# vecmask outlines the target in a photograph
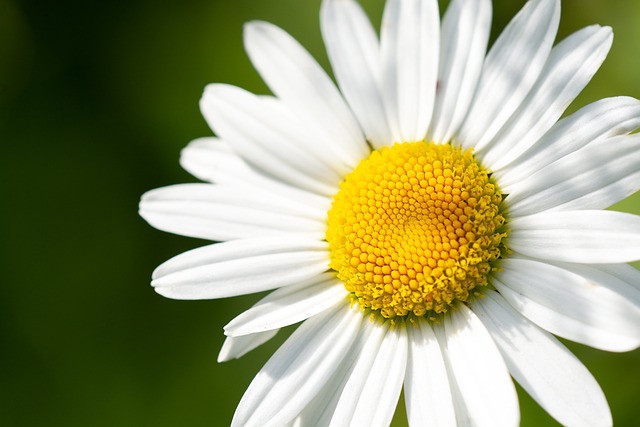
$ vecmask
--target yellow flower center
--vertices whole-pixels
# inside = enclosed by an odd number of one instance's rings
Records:
[[[404,316],[426,316],[432,319],[438,314],[447,312],[456,301],[467,301],[476,287],[485,286],[494,261],[500,258],[506,232],[502,229],[505,221],[499,207],[503,198],[496,184],[491,181],[487,171],[473,157],[471,150],[464,151],[449,144],[437,145],[433,143],[417,142],[397,144],[374,151],[353,170],[342,183],[329,212],[326,238],[330,246],[330,266],[344,282],[346,288],[361,307],[376,311],[385,318]]]

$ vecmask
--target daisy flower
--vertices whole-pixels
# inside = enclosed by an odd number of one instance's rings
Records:
[[[184,149],[180,164],[206,183],[177,185],[150,191],[141,198],[140,214],[153,226],[164,231],[219,242],[178,255],[155,269],[152,284],[158,293],[177,300],[221,298],[274,290],[227,325],[219,361],[237,358],[272,338],[280,328],[302,322],[254,378],[238,406],[233,426],[388,426],[403,388],[410,426],[517,426],[519,407],[512,377],[555,419],[568,426],[611,426],[611,412],[597,381],[554,335],[606,351],[629,351],[640,345],[640,272],[626,263],[640,259],[640,216],[603,210],[640,189],[640,135],[631,133],[640,126],[640,101],[626,97],[606,98],[559,119],[602,64],[612,44],[612,29],[595,25],[580,30],[554,45],[560,14],[560,0],[529,0],[488,50],[492,6],[490,0],[452,0],[441,21],[437,0],[387,0],[379,37],[356,0],[323,0],[320,25],[337,85],[301,45],[284,31],[266,22],[249,22],[243,30],[249,58],[274,95],[262,97],[223,83],[207,86],[201,101],[202,114],[218,137],[195,140]]]

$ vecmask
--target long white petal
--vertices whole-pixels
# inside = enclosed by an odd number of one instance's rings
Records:
[[[468,114],[459,133],[455,138],[465,148],[481,149],[489,143],[520,105],[536,81],[548,57],[558,28],[560,13],[560,0],[532,0],[527,2],[521,10],[506,27],[494,44],[486,57],[478,88]]]
[[[492,4],[490,0],[454,0],[449,5],[442,21],[441,43],[438,78],[433,118],[431,124],[428,139],[442,143],[448,142],[458,130],[468,110],[477,86],[485,56],[491,27],[492,9]]]
[[[363,329],[367,330],[367,339],[355,362],[349,377],[344,386],[335,410],[332,416],[330,425],[333,427],[349,426],[358,403],[361,391],[364,387],[376,357],[381,347],[384,338],[388,330],[388,324],[380,324],[365,320],[362,324]]]
[[[206,246],[183,253],[165,262],[154,271],[152,284],[157,292],[169,298],[182,299],[206,299],[221,298],[258,292],[295,284],[305,280],[311,280],[328,269],[327,244],[323,242],[295,237],[243,239]]]
[[[331,426],[350,426],[354,425],[386,427],[390,424],[399,398],[406,369],[408,347],[406,329],[402,326],[392,330],[386,325],[375,324],[380,330],[379,335],[372,339],[373,345],[366,344],[354,370],[343,391],[338,405],[331,421]]]
[[[227,183],[244,182],[251,179],[253,172],[249,166],[233,151],[230,146],[221,140],[215,137],[203,137],[191,141],[181,152],[180,163],[183,168],[192,175],[201,180],[212,183]],[[229,165],[233,167],[225,168],[225,165]]]
[[[251,164],[273,176],[292,185],[323,194],[331,194],[337,187],[346,169],[334,169],[316,155],[309,152],[308,147],[301,147],[300,141],[304,139],[307,132],[299,125],[300,130],[294,129],[296,118],[288,118],[282,108],[273,108],[279,104],[273,99],[259,97],[234,86],[222,84],[211,84],[206,87],[200,103],[202,112],[209,125],[217,135],[231,143],[235,150]]]
[[[332,272],[327,272],[308,281],[278,289],[266,296],[252,307],[235,318],[225,326],[225,334],[229,336],[240,336],[284,327],[304,320],[325,310],[341,302],[347,295],[344,285]]]
[[[433,332],[438,341],[447,372],[452,401],[456,419],[456,427],[472,427],[473,425],[465,400],[453,375],[453,368],[449,359],[447,345],[447,338],[443,322],[432,325]]]
[[[279,427],[293,420],[317,394],[340,366],[349,350],[357,338],[363,317],[359,311],[349,309],[348,303],[342,305],[313,317],[302,324],[268,361],[249,386],[237,408],[232,423],[233,427],[242,426]]]
[[[321,28],[323,37],[336,79],[345,97],[357,118],[367,138],[374,147],[389,145],[394,141],[387,121],[381,89],[381,65],[379,45],[376,33],[365,13],[355,0],[324,0],[321,9]]]
[[[615,97],[600,100],[586,106],[569,116],[559,121],[530,149],[522,155],[507,168],[494,173],[504,193],[510,193],[512,185],[528,177],[541,169],[563,157],[588,145],[615,136],[627,134],[640,127],[640,101],[627,97]]]
[[[456,418],[446,368],[440,346],[428,321],[417,321],[415,325],[408,324],[407,328],[409,340],[409,351],[407,369],[405,376],[404,387],[406,406],[409,423],[411,427],[428,426],[456,426]]]
[[[626,351],[640,346],[640,306],[632,302],[638,300],[638,290],[631,287],[626,283],[603,271],[580,265],[562,264],[554,265],[533,260],[512,258],[501,261],[500,271],[495,273],[494,284],[507,300],[524,315],[543,328],[557,335],[598,348],[611,351]]]
[[[601,65],[610,49],[613,38],[611,28],[594,25],[580,30],[566,38],[553,48],[545,65],[536,83],[514,114],[483,152],[478,153],[486,165],[493,170],[498,170],[511,162],[535,143],[560,117],[569,105],[588,83]]]
[[[509,221],[510,232],[507,243],[512,250],[528,256],[551,260],[581,263],[625,263],[640,259],[640,217],[625,213],[606,211],[557,211],[539,213],[524,217],[515,218]]]
[[[274,329],[263,332],[236,337],[226,337],[218,356],[217,361],[220,363],[239,358],[268,341],[278,333],[279,329]]]
[[[318,210],[293,202],[270,198],[267,194],[237,188],[206,184],[182,184],[152,190],[144,194],[140,202],[140,215],[155,228],[180,235],[217,241],[273,235],[296,235],[323,240],[326,228],[324,218],[318,218]]]
[[[607,289],[607,292],[611,292],[626,301],[624,305],[629,311],[627,318],[632,325],[629,330],[634,331],[639,337],[639,346],[640,344],[640,320],[634,323],[632,319],[640,317],[640,271],[627,264],[593,264],[589,265],[569,263],[559,263],[557,262],[552,264],[567,270],[584,278],[590,283],[594,283]]]
[[[594,378],[580,361],[563,345],[554,337],[528,321],[518,313],[495,291],[488,291],[473,303],[472,308],[487,328],[501,352],[512,376],[547,412],[563,425],[570,427],[597,427],[612,425],[611,413],[604,394]]]
[[[628,264],[594,264],[593,267],[603,271],[621,280],[631,287],[637,289],[640,293],[640,270]],[[640,305],[640,300],[633,300],[634,304]]]
[[[509,204],[509,214],[515,217],[528,215],[547,210],[567,210],[604,209],[636,192],[640,187],[640,136],[633,135],[609,139],[596,144],[592,144],[555,162],[511,187],[507,200]]]
[[[518,426],[520,417],[516,391],[506,366],[495,343],[482,323],[472,311],[461,303],[456,310],[452,310],[444,319],[444,338],[441,333],[436,333],[444,352],[455,403],[457,405],[456,414],[459,426]],[[433,328],[438,331],[440,324]]]
[[[366,142],[357,122],[348,106],[331,80],[321,67],[299,43],[283,30],[269,23],[254,21],[245,25],[244,38],[245,48],[253,64],[273,93],[298,114],[308,128],[309,132],[322,135],[326,149],[330,152],[344,165],[350,168],[354,168],[369,151]]]
[[[379,328],[368,322],[364,321],[356,339],[353,345],[346,354],[344,359],[331,378],[330,378],[314,400],[309,403],[297,418],[298,426],[301,427],[312,425],[321,426],[329,426],[337,406],[342,399],[341,396],[345,386],[350,379],[354,370],[369,339],[373,332]]]
[[[381,42],[383,93],[390,124],[394,133],[394,142],[412,142],[424,140],[433,111],[438,70],[440,25],[437,0],[388,0],[385,6],[381,31]]]
[[[196,177],[204,181],[231,186],[241,187],[265,194],[280,200],[294,201],[313,209],[324,217],[331,204],[331,200],[326,197],[285,184],[277,180],[258,172],[244,161],[231,147],[227,142],[212,137],[196,139],[187,145],[181,152],[180,162],[184,169]]]
[[[326,182],[332,183],[335,179],[339,179],[346,169],[340,169],[333,158],[322,145],[322,141],[318,141],[308,131],[298,117],[279,100],[271,96],[257,96],[238,87],[222,84],[211,84],[206,87],[202,102],[205,117],[215,131],[226,140],[243,139],[254,149],[256,145],[263,147],[271,154],[288,163]]]
[[[456,410],[459,425],[490,426],[517,426],[520,420],[520,412],[516,391],[506,366],[498,350],[489,333],[474,313],[461,303],[457,309],[444,318],[444,335],[435,333],[444,351],[446,364],[454,395],[454,402],[462,407]],[[437,332],[439,327],[433,327]],[[482,369],[476,368],[482,365]]]

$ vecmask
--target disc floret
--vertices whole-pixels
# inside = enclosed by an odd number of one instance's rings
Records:
[[[386,318],[411,316],[430,317],[447,312],[456,301],[468,301],[474,289],[487,285],[490,271],[504,249],[504,217],[500,210],[502,195],[485,168],[477,162],[471,151],[445,144],[417,142],[397,144],[374,151],[353,170],[344,180],[328,214],[327,240],[330,246],[330,266],[344,283],[347,290],[362,308],[373,310]]]

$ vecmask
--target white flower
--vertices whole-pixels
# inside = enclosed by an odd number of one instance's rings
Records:
[[[250,22],[245,29],[245,47],[254,65],[275,96],[257,96],[236,87],[218,84],[208,86],[201,101],[202,113],[218,137],[195,140],[183,152],[181,163],[192,174],[210,183],[178,185],[151,191],[142,198],[140,213],[151,225],[164,231],[222,242],[190,251],[165,262],[153,274],[153,285],[158,293],[177,300],[217,298],[275,290],[228,324],[220,361],[239,357],[273,337],[281,327],[303,322],[252,381],[237,409],[233,426],[335,425],[388,426],[403,386],[410,426],[516,426],[520,414],[512,377],[548,412],[563,425],[604,426],[613,423],[605,397],[591,374],[552,334],[608,351],[628,351],[640,345],[640,272],[626,263],[640,259],[640,216],[602,210],[640,189],[640,135],[630,133],[640,126],[640,101],[623,97],[600,100],[559,121],[560,116],[600,67],[613,41],[610,27],[587,26],[553,46],[560,15],[560,0],[529,0],[486,54],[491,18],[491,0],[453,0],[440,23],[437,0],[387,0],[379,40],[363,11],[354,0],[324,0],[321,13],[322,33],[340,91],[313,58],[283,30],[263,22]]]

